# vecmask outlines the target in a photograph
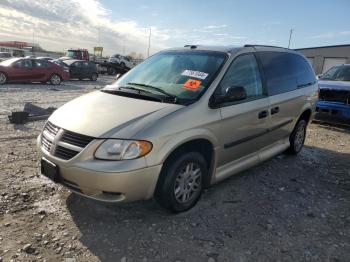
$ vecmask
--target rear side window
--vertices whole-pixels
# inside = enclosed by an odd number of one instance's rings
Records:
[[[302,56],[296,54],[283,52],[260,52],[258,53],[262,63],[265,75],[267,87],[269,95],[275,95],[295,90],[298,88],[304,87],[310,84],[315,82],[315,77],[310,65]]]
[[[47,61],[41,60],[34,60],[34,63],[35,67],[39,67],[41,68],[48,67],[49,65]]]

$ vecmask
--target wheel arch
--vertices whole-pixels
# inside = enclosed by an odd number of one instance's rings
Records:
[[[210,184],[215,166],[215,158],[216,160],[215,147],[213,141],[207,137],[202,137],[198,136],[200,137],[195,137],[176,143],[168,152],[163,158],[163,169],[166,165],[166,164],[177,156],[183,153],[188,152],[194,151],[199,153],[203,156],[206,161],[208,170],[208,174],[204,179],[204,187],[208,187]],[[157,184],[158,184],[160,179],[158,179]]]

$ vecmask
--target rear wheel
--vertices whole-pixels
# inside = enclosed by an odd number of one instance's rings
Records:
[[[107,69],[107,73],[110,75],[115,75],[116,73],[116,69],[112,67],[110,67]]]
[[[182,212],[191,208],[196,204],[200,197],[202,192],[204,178],[207,174],[207,164],[203,156],[197,152],[190,152],[174,157],[165,163],[159,179],[155,193],[156,200],[164,207],[174,212]]]
[[[126,66],[124,62],[121,62],[120,65],[122,68],[126,68]]]
[[[97,73],[93,73],[90,78],[92,81],[97,81],[98,76]]]
[[[61,82],[61,77],[59,75],[55,74],[51,75],[50,79],[50,83],[53,85],[59,85]]]
[[[0,72],[0,84],[5,84],[7,80],[7,79],[6,75],[4,73]]]
[[[303,119],[299,120],[290,136],[289,141],[290,139],[290,146],[287,151],[288,153],[296,155],[297,154],[300,152],[303,146],[305,141],[306,133],[307,122]]]

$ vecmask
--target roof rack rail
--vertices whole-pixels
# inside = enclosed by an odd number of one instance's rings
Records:
[[[288,48],[277,46],[265,45],[251,44],[247,44],[243,46],[246,47],[268,47],[277,48],[288,49]]]

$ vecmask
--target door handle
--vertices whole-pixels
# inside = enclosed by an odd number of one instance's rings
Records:
[[[259,112],[258,117],[259,119],[264,118],[266,118],[268,115],[268,111],[266,110]]]
[[[278,106],[271,109],[271,115],[275,114],[279,112],[279,107]]]

